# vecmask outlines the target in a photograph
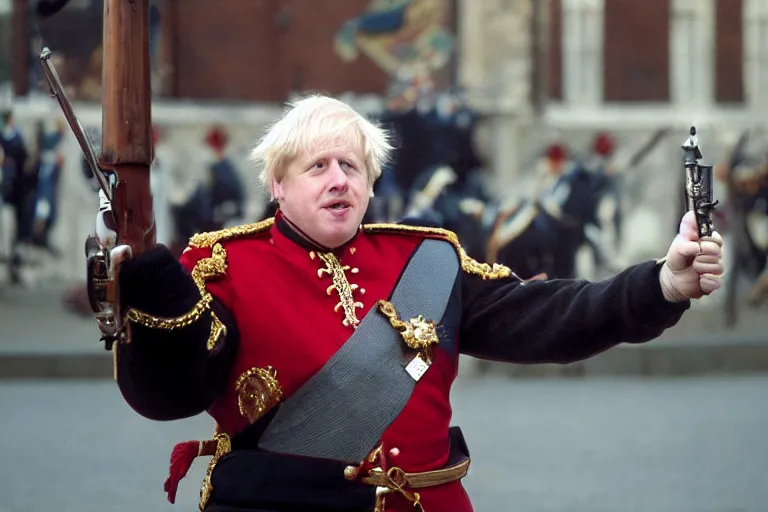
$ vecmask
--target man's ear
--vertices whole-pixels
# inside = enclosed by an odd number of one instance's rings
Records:
[[[270,192],[273,200],[278,201],[283,198],[284,192],[282,185],[277,179],[273,179],[270,184]]]

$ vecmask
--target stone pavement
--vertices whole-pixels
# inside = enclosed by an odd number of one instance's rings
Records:
[[[568,365],[513,365],[465,359],[460,367],[463,375],[498,373],[515,378],[532,377],[583,377],[620,375],[651,376],[666,375],[671,376],[768,372],[768,310],[743,310],[740,328],[730,332],[723,329],[720,312],[698,306],[687,313],[679,325],[668,331],[658,340],[639,346],[620,346],[585,361]],[[81,318],[64,310],[61,299],[66,283],[54,283],[43,287],[24,289],[0,284],[0,378],[110,378],[112,374],[112,357],[98,341],[98,332],[93,318]]]
[[[689,378],[551,379],[510,380],[498,375],[458,380],[452,391],[452,424],[461,426],[473,460],[464,483],[477,512],[765,512],[768,508],[768,481],[766,477],[768,408],[763,407],[768,375]],[[207,413],[176,421],[151,421],[138,415],[126,403],[116,386],[111,381],[5,381],[0,381],[0,450],[4,462],[0,467],[3,494],[0,512],[191,512],[197,510],[199,491],[210,457],[198,457],[179,486],[176,505],[168,504],[163,488],[172,447],[180,441],[211,438],[213,422]]]

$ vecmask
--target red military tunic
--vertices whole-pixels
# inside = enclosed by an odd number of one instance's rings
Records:
[[[225,391],[208,410],[222,431],[232,435],[247,427],[250,421],[240,412],[237,380],[252,368],[274,367],[284,401],[321,368],[354,332],[353,323],[363,318],[379,299],[387,299],[412,254],[425,237],[440,237],[438,230],[396,228],[376,231],[363,229],[348,243],[334,252],[352,289],[355,318],[350,318],[337,304],[345,300],[336,289],[331,289],[333,275],[322,270],[328,268],[320,253],[287,237],[270,221],[248,227],[239,236],[233,231],[202,235],[192,240],[191,247],[182,255],[181,262],[191,273],[201,259],[211,258],[212,248],[217,243],[226,251],[226,273],[206,279],[206,288],[232,312],[240,333],[240,345]],[[399,454],[387,461],[407,472],[421,472],[443,468],[449,457],[448,427],[451,419],[450,388],[457,374],[458,350],[451,354],[435,350],[433,364],[417,384],[409,402],[398,418],[385,432],[382,439],[384,454],[397,447]],[[449,510],[460,512],[473,510],[459,481],[433,488],[419,489],[424,510]],[[413,510],[413,506],[402,502],[396,508],[397,499],[389,497],[387,510]]]
[[[457,374],[458,354],[517,363],[567,363],[583,359],[622,343],[640,343],[651,340],[676,323],[691,303],[669,303],[664,299],[659,282],[660,262],[650,261],[633,266],[609,279],[596,283],[579,280],[536,281],[525,285],[506,267],[476,263],[465,255],[452,232],[401,225],[364,226],[350,242],[333,252],[316,246],[278,213],[276,220],[194,236],[180,263],[160,247],[122,264],[120,276],[121,303],[128,307],[132,343],[116,344],[116,379],[127,402],[143,416],[158,420],[178,419],[209,411],[221,432],[234,437],[281,401],[285,402],[336,353],[354,332],[353,326],[381,299],[388,299],[411,256],[426,238],[439,239],[452,246],[462,268],[453,293],[457,295],[456,324],[441,337],[441,350],[433,350],[434,361],[415,386],[402,411],[380,437],[386,464],[413,474],[445,467],[449,456],[450,388]],[[426,512],[473,510],[459,481],[418,490]],[[174,460],[201,454],[214,455],[212,445],[191,443],[188,450],[174,450]],[[411,511],[414,506],[395,493],[387,498],[388,511]],[[173,472],[165,486],[171,500],[184,470]],[[450,336],[456,343],[443,343]]]

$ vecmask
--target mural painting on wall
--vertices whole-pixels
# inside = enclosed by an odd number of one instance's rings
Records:
[[[70,99],[74,101],[101,101],[103,16],[104,0],[82,0],[70,4],[55,15],[41,22],[40,31],[44,36],[44,41],[32,40],[33,52],[43,44],[51,48],[53,55],[53,62]],[[159,59],[161,40],[162,5],[165,0],[153,0],[151,4],[150,17],[150,54],[153,86],[154,90],[160,66]],[[47,93],[48,89],[36,54],[30,57],[30,71],[32,87],[40,92]]]
[[[445,69],[451,61],[455,46],[455,36],[448,27],[451,11],[451,0],[372,0],[364,12],[344,24],[337,33],[335,39],[335,49],[340,58],[348,62],[356,60],[362,52],[385,72],[392,80],[391,88],[394,92],[435,87],[435,75]]]

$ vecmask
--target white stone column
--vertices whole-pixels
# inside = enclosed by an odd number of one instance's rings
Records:
[[[520,162],[519,141],[519,121],[531,115],[531,85],[533,69],[531,58],[533,49],[532,32],[533,0],[458,0],[459,80],[472,107],[489,117],[489,124],[483,132],[489,137],[485,142],[490,148],[490,162],[494,189],[502,192],[514,183],[519,173]]]

